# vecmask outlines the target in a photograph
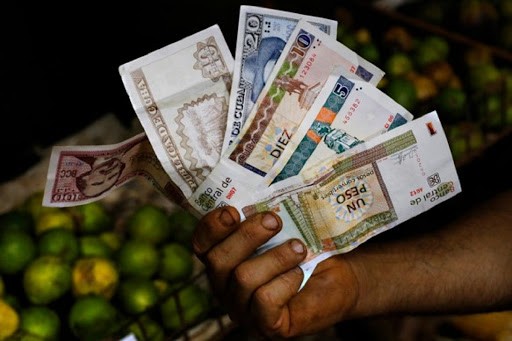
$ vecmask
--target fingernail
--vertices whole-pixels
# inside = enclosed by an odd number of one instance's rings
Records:
[[[263,217],[262,222],[262,224],[266,229],[271,230],[275,230],[279,227],[279,223],[276,218],[272,214],[268,213]]]
[[[301,254],[304,252],[304,248],[305,249],[303,244],[297,240],[293,240],[292,242],[291,240],[291,247],[296,253]]]
[[[230,210],[224,209],[221,213],[220,217],[220,221],[225,225],[226,225],[230,226],[234,224],[235,221],[229,211]]]

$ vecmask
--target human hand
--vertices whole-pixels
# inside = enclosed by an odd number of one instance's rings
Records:
[[[203,217],[195,230],[193,241],[194,252],[205,265],[214,293],[226,308],[231,319],[250,328],[254,328],[265,336],[289,337],[314,333],[326,328],[343,319],[355,306],[358,293],[357,279],[350,265],[343,256],[332,257],[320,263],[303,288],[298,292],[304,276],[299,266],[306,256],[306,249],[301,241],[292,239],[259,255],[255,254],[256,250],[282,229],[282,222],[278,216],[272,212],[258,213],[241,222],[239,213],[232,207],[223,207],[212,211]]]

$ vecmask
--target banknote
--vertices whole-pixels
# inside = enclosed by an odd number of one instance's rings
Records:
[[[284,221],[284,229],[257,251],[262,252],[292,237],[301,238],[308,247],[308,256],[301,266],[308,277],[318,262],[332,255],[350,251],[369,239],[453,197],[461,191],[461,187],[448,143],[437,112],[433,111],[350,149],[344,153],[335,155],[293,177],[286,179],[267,188],[266,198],[240,208],[246,218],[257,212],[275,211]]]
[[[44,192],[43,205],[51,207],[63,207],[80,205],[98,200],[108,195],[112,191],[130,181],[137,178],[142,178],[147,180],[158,190],[173,202],[180,204],[186,201],[182,192],[170,179],[156,156],[150,143],[145,133],[140,133],[125,141],[113,145],[54,146],[51,153]]]
[[[303,168],[307,168],[328,158],[335,154],[339,154],[364,141],[412,120],[414,115],[375,86],[358,79],[353,79],[352,75],[342,67],[336,67],[324,86],[328,91],[323,90],[305,117],[297,131],[290,140],[286,149],[266,177],[269,182],[277,182],[298,174]]]
[[[227,127],[224,139],[223,153],[239,134],[248,114],[251,110],[268,77],[298,21],[302,18],[331,36],[336,37],[338,22],[334,20],[291,12],[255,6],[242,5],[240,8],[233,75],[233,84],[231,90],[227,121]]]
[[[231,180],[229,188],[240,186],[257,188],[263,184],[265,176],[279,158],[323,87],[334,66],[344,67],[356,78],[375,84],[384,76],[382,70],[367,61],[332,37],[310,24],[302,18],[297,24],[288,41],[271,74],[243,128],[242,132],[221,157],[219,163],[208,177],[193,194],[191,202],[196,204],[196,209],[205,212],[218,205],[228,204],[232,200],[236,200],[237,194],[232,192],[227,201],[218,201],[219,196],[210,196],[210,191],[221,186],[228,176]]]
[[[153,147],[158,158],[171,179],[182,191],[188,197],[208,175],[213,167],[217,164],[220,157],[225,130],[233,64],[233,57],[218,25],[213,25],[190,36],[120,66],[119,72],[132,105]]]

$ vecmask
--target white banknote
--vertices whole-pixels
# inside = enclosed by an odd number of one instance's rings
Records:
[[[291,12],[255,6],[242,5],[240,9],[235,56],[235,63],[233,73],[233,85],[231,90],[227,121],[227,127],[223,147],[223,153],[240,132],[243,125],[257,98],[264,86],[274,66],[298,21],[304,19],[327,34],[336,37],[338,22],[334,20]]]
[[[120,66],[119,72],[133,107],[164,169],[175,184],[179,187],[186,197],[190,196],[207,176],[219,160],[226,127],[226,122],[233,67],[233,57],[218,25],[214,25],[195,34]]]

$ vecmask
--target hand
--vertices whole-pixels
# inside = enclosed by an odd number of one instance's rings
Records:
[[[250,328],[255,328],[266,336],[288,337],[315,333],[345,318],[355,306],[359,289],[356,277],[350,265],[343,256],[335,256],[321,262],[303,288],[298,292],[304,275],[298,265],[306,258],[306,248],[300,240],[290,240],[259,255],[254,254],[259,247],[280,231],[282,224],[280,217],[271,212],[261,213],[251,216],[241,223],[239,214],[234,207],[223,207],[212,211],[203,217],[195,230],[193,241],[194,251],[204,264],[215,294],[226,308],[231,319]]]

